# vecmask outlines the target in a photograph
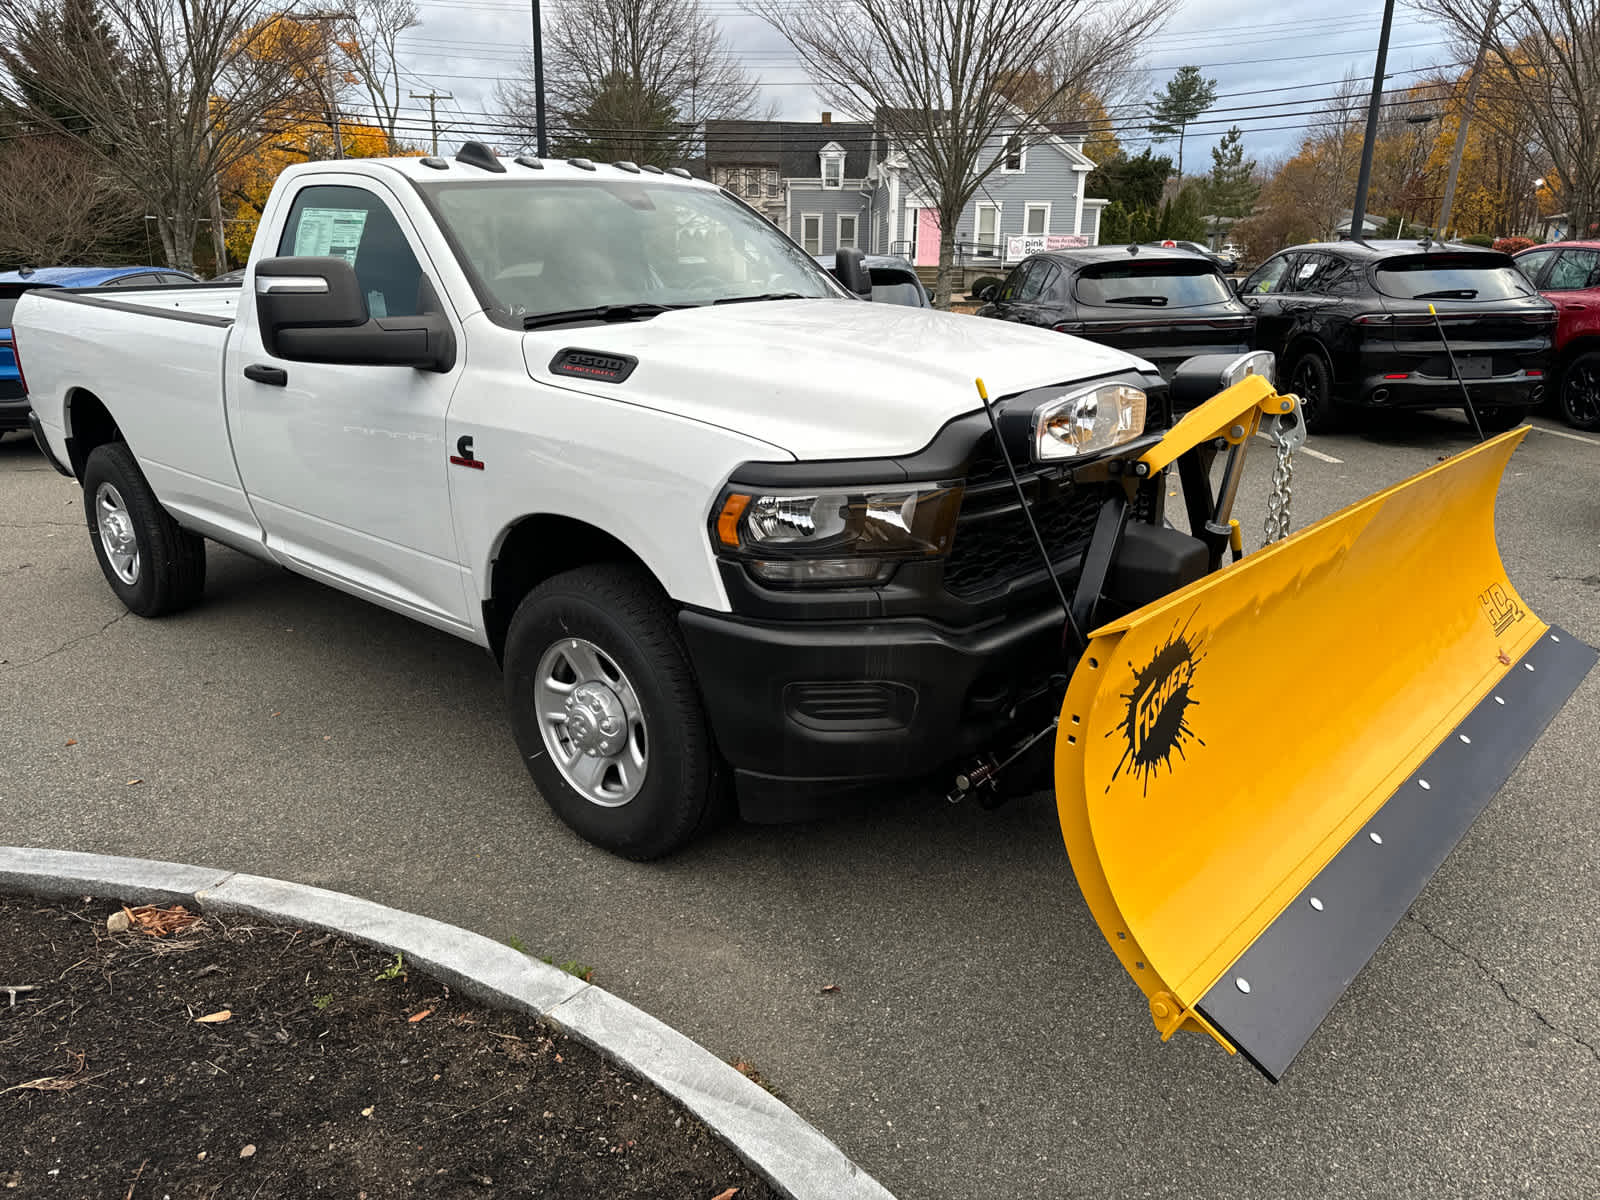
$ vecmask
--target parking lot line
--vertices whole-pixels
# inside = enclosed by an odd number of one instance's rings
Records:
[[[1564,430],[1552,428],[1541,424],[1529,422],[1534,430],[1544,433],[1591,445],[1600,445],[1600,439],[1585,436]]]
[[[1317,460],[1341,466],[1344,460],[1314,449],[1308,445],[1302,444],[1299,451]],[[1258,433],[1257,437],[1270,442],[1270,438],[1264,433]]]

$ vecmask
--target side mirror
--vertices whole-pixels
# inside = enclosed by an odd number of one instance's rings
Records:
[[[995,285],[989,284],[984,287],[978,292],[977,297],[980,301],[987,302],[991,302],[997,297],[997,289]]]
[[[373,318],[352,267],[341,257],[273,257],[255,265],[255,302],[258,325],[264,349],[274,357],[291,361],[354,365],[391,365],[443,372],[455,365],[455,344],[450,328],[441,313]],[[431,286],[423,275],[418,286],[425,298],[433,298]]]
[[[835,264],[832,273],[844,287],[859,297],[870,298],[872,287],[870,273],[864,263],[864,253],[858,249],[839,249],[835,256]]]

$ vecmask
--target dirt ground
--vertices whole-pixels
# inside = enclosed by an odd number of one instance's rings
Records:
[[[333,1194],[346,1197],[684,1197],[696,1200],[754,1200],[777,1195],[724,1145],[667,1097],[534,1019],[477,1006],[387,955],[325,935],[208,916],[178,929],[180,920],[137,909],[130,929],[110,933],[111,902],[55,903],[0,896],[0,1195],[170,1200]]]

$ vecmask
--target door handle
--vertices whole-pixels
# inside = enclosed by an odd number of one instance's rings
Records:
[[[246,378],[265,385],[283,387],[287,382],[287,374],[283,369],[262,364],[250,364],[244,368],[243,373]]]
[[[1575,302],[1562,304],[1562,308],[1567,311],[1584,311],[1588,306],[1584,304]]]

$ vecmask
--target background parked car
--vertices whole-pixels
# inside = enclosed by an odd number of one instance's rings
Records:
[[[863,259],[871,277],[872,284],[871,301],[923,308],[931,308],[931,302],[912,264],[905,258],[897,256],[866,255]],[[836,256],[832,254],[816,255],[816,261],[831,273],[835,269]]]
[[[147,266],[123,266],[119,267],[69,267],[25,268],[0,274],[0,436],[7,432],[28,429],[28,406],[20,370],[18,366],[10,326],[11,315],[18,297],[28,290],[41,287],[83,288],[109,286],[150,287],[170,284],[187,284],[197,282],[193,276],[166,268]]]
[[[1556,363],[1552,376],[1562,418],[1575,427],[1586,430],[1600,429],[1600,241],[1555,243],[1526,250],[1514,255],[1518,267],[1557,308]]]
[[[1507,254],[1463,245],[1408,241],[1346,242],[1294,246],[1271,257],[1238,285],[1240,296],[1257,312],[1257,346],[1278,356],[1280,384],[1301,397],[1308,430],[1326,426],[1341,407],[1400,408],[1464,408],[1461,390],[1439,330],[1442,326],[1485,430],[1511,428],[1542,401],[1557,319],[1553,306],[1535,292]]]
[[[1182,249],[1211,259],[1226,273],[1230,273],[1238,268],[1238,256],[1227,246],[1215,251],[1202,244],[1186,240],[1165,239],[1144,244],[1159,249]]]
[[[1152,362],[1167,379],[1183,360],[1203,353],[1241,353],[1253,348],[1254,316],[1236,296],[1211,257],[1179,249],[1151,250],[1136,246],[1106,246],[1046,252],[1023,260],[998,288],[991,289],[977,315],[1050,328],[1134,353]]]

